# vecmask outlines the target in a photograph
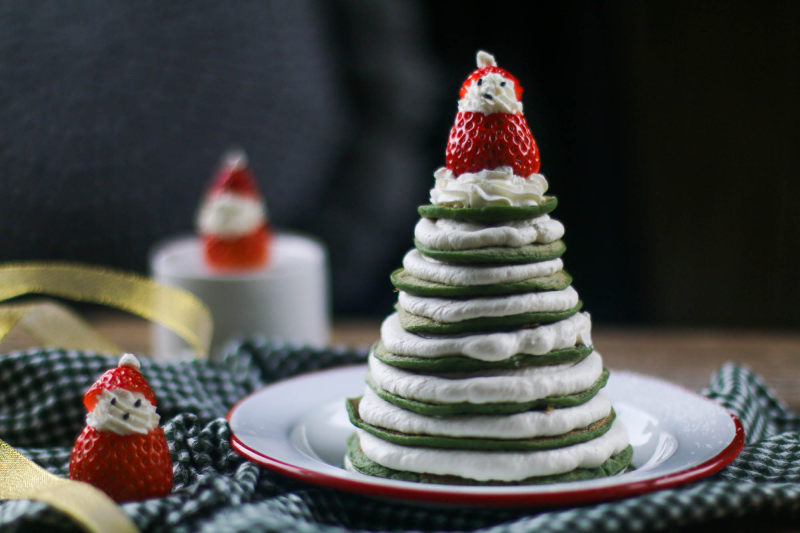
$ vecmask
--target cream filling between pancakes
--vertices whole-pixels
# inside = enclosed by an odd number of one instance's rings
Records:
[[[406,272],[422,280],[456,286],[465,286],[484,285],[500,283],[511,283],[554,274],[563,269],[563,262],[560,258],[544,261],[524,264],[479,266],[448,264],[424,256],[416,249],[410,249],[403,259],[403,267]]]
[[[583,428],[608,416],[611,411],[611,403],[602,391],[589,401],[577,406],[546,411],[529,411],[508,415],[493,415],[438,417],[422,415],[402,409],[378,397],[368,386],[357,408],[361,419],[371,425],[407,434],[420,435],[435,435],[455,437],[491,438],[504,439],[520,439],[559,435],[578,429]]]
[[[521,353],[542,355],[556,349],[569,348],[579,344],[592,345],[590,313],[580,312],[566,319],[534,328],[526,328],[508,332],[486,333],[453,337],[425,337],[406,331],[401,325],[397,313],[390,314],[381,325],[381,339],[386,349],[393,354],[433,358],[450,355],[460,355],[484,361],[501,361]]]
[[[600,378],[603,370],[602,358],[598,352],[594,351],[580,362],[546,366],[488,372],[481,375],[462,378],[453,378],[413,373],[385,364],[372,355],[368,357],[369,376],[376,387],[400,397],[438,404],[463,403],[485,404],[490,403],[522,403],[552,396],[563,396],[587,390]]]
[[[533,292],[495,297],[482,297],[463,300],[414,296],[403,291],[399,291],[398,304],[402,309],[412,314],[428,318],[438,322],[450,323],[484,317],[500,317],[528,313],[549,311],[553,312],[569,310],[577,305],[579,301],[578,292],[570,286],[562,290],[554,291]]]
[[[362,451],[371,460],[386,467],[397,470],[440,475],[453,475],[479,481],[520,481],[529,477],[553,475],[568,472],[578,468],[596,468],[628,446],[628,433],[623,423],[618,418],[605,434],[593,440],[561,448],[527,452],[491,452],[451,450],[402,446],[382,440],[362,430],[357,430]]]
[[[415,227],[414,234],[416,240],[427,248],[446,251],[463,250],[494,246],[518,247],[536,243],[551,243],[563,237],[565,229],[562,223],[549,217],[549,214],[529,219],[505,222],[500,225],[486,225],[450,219],[433,219],[421,218]]]

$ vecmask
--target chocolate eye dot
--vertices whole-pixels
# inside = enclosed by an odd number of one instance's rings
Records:
[[[116,405],[116,398],[112,398],[112,400],[110,402],[111,406]]]
[[[482,84],[483,79],[481,78],[480,77],[477,83],[478,86],[481,86]]]
[[[130,415],[129,413],[125,413],[122,418],[125,420],[128,420]]]
[[[506,83],[505,81],[501,82],[500,85],[501,87],[505,87]]]
[[[138,408],[139,407],[141,406],[141,399],[137,399],[135,403],[134,402],[134,407]]]

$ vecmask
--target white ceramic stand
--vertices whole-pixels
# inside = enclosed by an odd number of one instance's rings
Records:
[[[261,270],[221,274],[208,268],[203,259],[202,241],[196,237],[179,238],[158,245],[152,253],[150,265],[152,275],[156,281],[189,290],[209,306],[213,317],[214,331],[211,348],[211,357],[219,356],[225,344],[232,339],[255,335],[263,335],[276,340],[319,347],[329,342],[329,311],[327,254],[322,243],[308,237],[290,233],[275,233],[271,244],[269,265]],[[192,355],[186,343],[176,335],[162,326],[154,325],[152,332],[152,355],[159,359],[185,358]]]

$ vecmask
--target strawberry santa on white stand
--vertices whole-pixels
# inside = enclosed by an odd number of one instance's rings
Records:
[[[71,455],[69,474],[70,479],[86,482],[102,490],[118,503],[164,496],[170,493],[173,482],[172,462],[164,432],[159,425],[159,416],[156,412],[156,397],[139,370],[140,364],[136,357],[125,353],[121,358],[117,367],[107,371],[91,386],[84,396],[84,404],[87,409],[86,426],[75,442]]]
[[[173,239],[156,247],[151,257],[151,270],[155,280],[189,290],[209,306],[214,324],[211,355],[220,355],[227,341],[253,335],[265,335],[281,341],[322,346],[328,341],[327,258],[324,247],[314,239],[288,232],[273,232],[268,217],[268,211],[244,152],[236,149],[226,154],[201,203],[196,220],[198,235]],[[185,358],[193,355],[181,339],[162,326],[153,325],[153,356],[162,359]]]
[[[197,217],[198,230],[203,239],[205,259],[210,268],[220,271],[226,271],[254,269],[266,266],[271,238],[271,233],[267,220],[266,206],[259,192],[252,174],[247,166],[246,155],[241,151],[233,151],[227,155],[208,192]]]

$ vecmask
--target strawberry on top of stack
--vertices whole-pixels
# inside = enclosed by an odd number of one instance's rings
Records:
[[[460,90],[459,110],[449,136],[446,152],[446,166],[457,176],[466,172],[473,172],[505,166],[511,167],[515,175],[525,177],[538,172],[540,167],[540,158],[538,148],[524,116],[521,99],[523,90],[517,79],[507,71],[497,66],[494,57],[482,51],[477,56],[478,68],[465,81]]]
[[[545,195],[549,183],[539,172],[540,153],[522,112],[522,89],[516,77],[498,67],[491,54],[477,53],[478,68],[468,76],[459,93],[458,111],[446,148],[446,166],[436,171],[430,204],[418,207],[421,218],[414,229],[414,245],[390,279],[398,291],[396,310],[381,325],[381,337],[370,352],[364,395],[347,401],[348,413],[356,431],[349,440],[345,467],[369,475],[432,483],[497,484],[549,483],[607,476],[628,469],[632,454],[626,430],[602,390],[609,376],[591,342],[591,320],[562,265],[564,225],[548,216],[557,207],[555,197]]]

